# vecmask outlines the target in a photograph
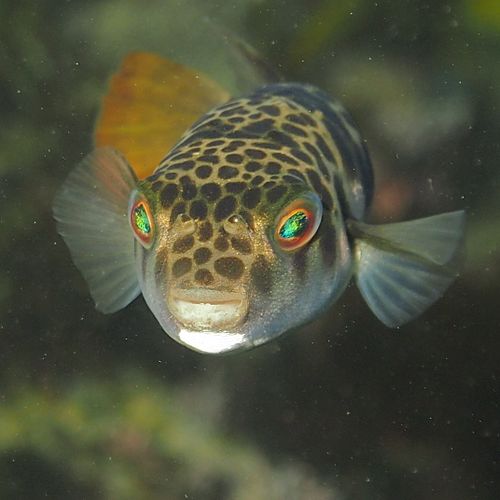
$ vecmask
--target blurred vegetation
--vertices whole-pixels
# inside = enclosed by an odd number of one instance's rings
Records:
[[[496,0],[311,0],[241,0],[233,2],[111,0],[80,2],[5,0],[0,3],[0,39],[0,253],[3,264],[0,283],[0,498],[50,498],[331,499],[497,499],[500,494],[500,428],[499,247],[500,67],[500,6]],[[92,127],[106,82],[125,52],[151,49],[205,71],[237,93],[254,84],[252,70],[233,47],[231,32],[251,42],[288,80],[309,81],[340,97],[353,114],[368,142],[376,170],[377,190],[371,220],[396,220],[464,207],[468,212],[467,257],[463,275],[440,302],[420,319],[394,333],[377,323],[353,286],[332,310],[304,329],[251,352],[222,358],[198,355],[174,343],[162,331],[141,299],[109,318],[97,313],[61,239],[57,236],[50,212],[53,196],[65,175],[92,146]]]

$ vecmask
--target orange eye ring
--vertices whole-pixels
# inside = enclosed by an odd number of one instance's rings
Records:
[[[152,244],[154,238],[155,230],[154,221],[149,204],[146,199],[141,196],[137,196],[135,200],[131,205],[129,212],[129,220],[135,236],[140,243],[146,248],[149,248]]]
[[[282,250],[289,252],[299,249],[311,241],[317,230],[321,221],[322,211],[322,206],[319,198],[315,195],[301,197],[290,204],[281,212],[277,222],[274,237]]]

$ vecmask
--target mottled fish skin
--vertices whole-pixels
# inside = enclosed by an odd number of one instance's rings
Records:
[[[353,272],[352,254],[344,223],[347,218],[362,219],[372,197],[373,179],[371,164],[364,144],[350,117],[341,105],[314,86],[298,84],[273,84],[258,89],[250,96],[231,100],[207,113],[187,131],[150,177],[140,182],[138,189],[150,202],[158,230],[153,247],[147,250],[137,243],[135,248],[140,284],[146,300],[166,331],[177,338],[184,328],[196,329],[181,323],[170,308],[172,293],[210,289],[243,297],[248,306],[244,318],[227,331],[239,333],[238,347],[244,348],[259,344],[307,321],[340,296]],[[323,206],[323,216],[318,231],[309,243],[295,252],[282,252],[273,240],[276,217],[290,201],[310,191],[317,193]]]

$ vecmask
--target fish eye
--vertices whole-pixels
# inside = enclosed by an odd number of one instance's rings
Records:
[[[129,212],[130,223],[136,238],[145,248],[149,248],[153,241],[155,230],[154,222],[149,204],[145,198],[138,194],[137,193],[134,199]]]
[[[312,194],[309,196],[304,196],[295,200],[283,209],[277,219],[274,236],[281,249],[290,252],[301,248],[309,242],[315,234],[321,221],[322,213],[322,206],[318,197]]]

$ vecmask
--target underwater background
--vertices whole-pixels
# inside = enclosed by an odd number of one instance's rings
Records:
[[[500,169],[500,4],[495,0],[251,0],[194,2],[122,0],[58,1],[1,0],[0,7],[0,349],[0,498],[5,499],[333,499],[467,500],[500,498]],[[462,208],[467,209],[467,240],[463,273],[442,299],[420,318],[397,330],[387,329],[373,316],[353,284],[330,310],[305,327],[257,349],[224,357],[201,355],[180,346],[163,332],[141,297],[121,312],[106,317],[95,310],[85,284],[55,228],[51,208],[53,196],[71,168],[92,149],[93,125],[106,84],[123,55],[133,50],[150,50],[206,72],[236,92],[252,86],[251,70],[232,47],[236,34],[248,42],[287,80],[313,83],[341,99],[353,115],[368,144],[375,168],[376,192],[370,222],[404,220]]]

